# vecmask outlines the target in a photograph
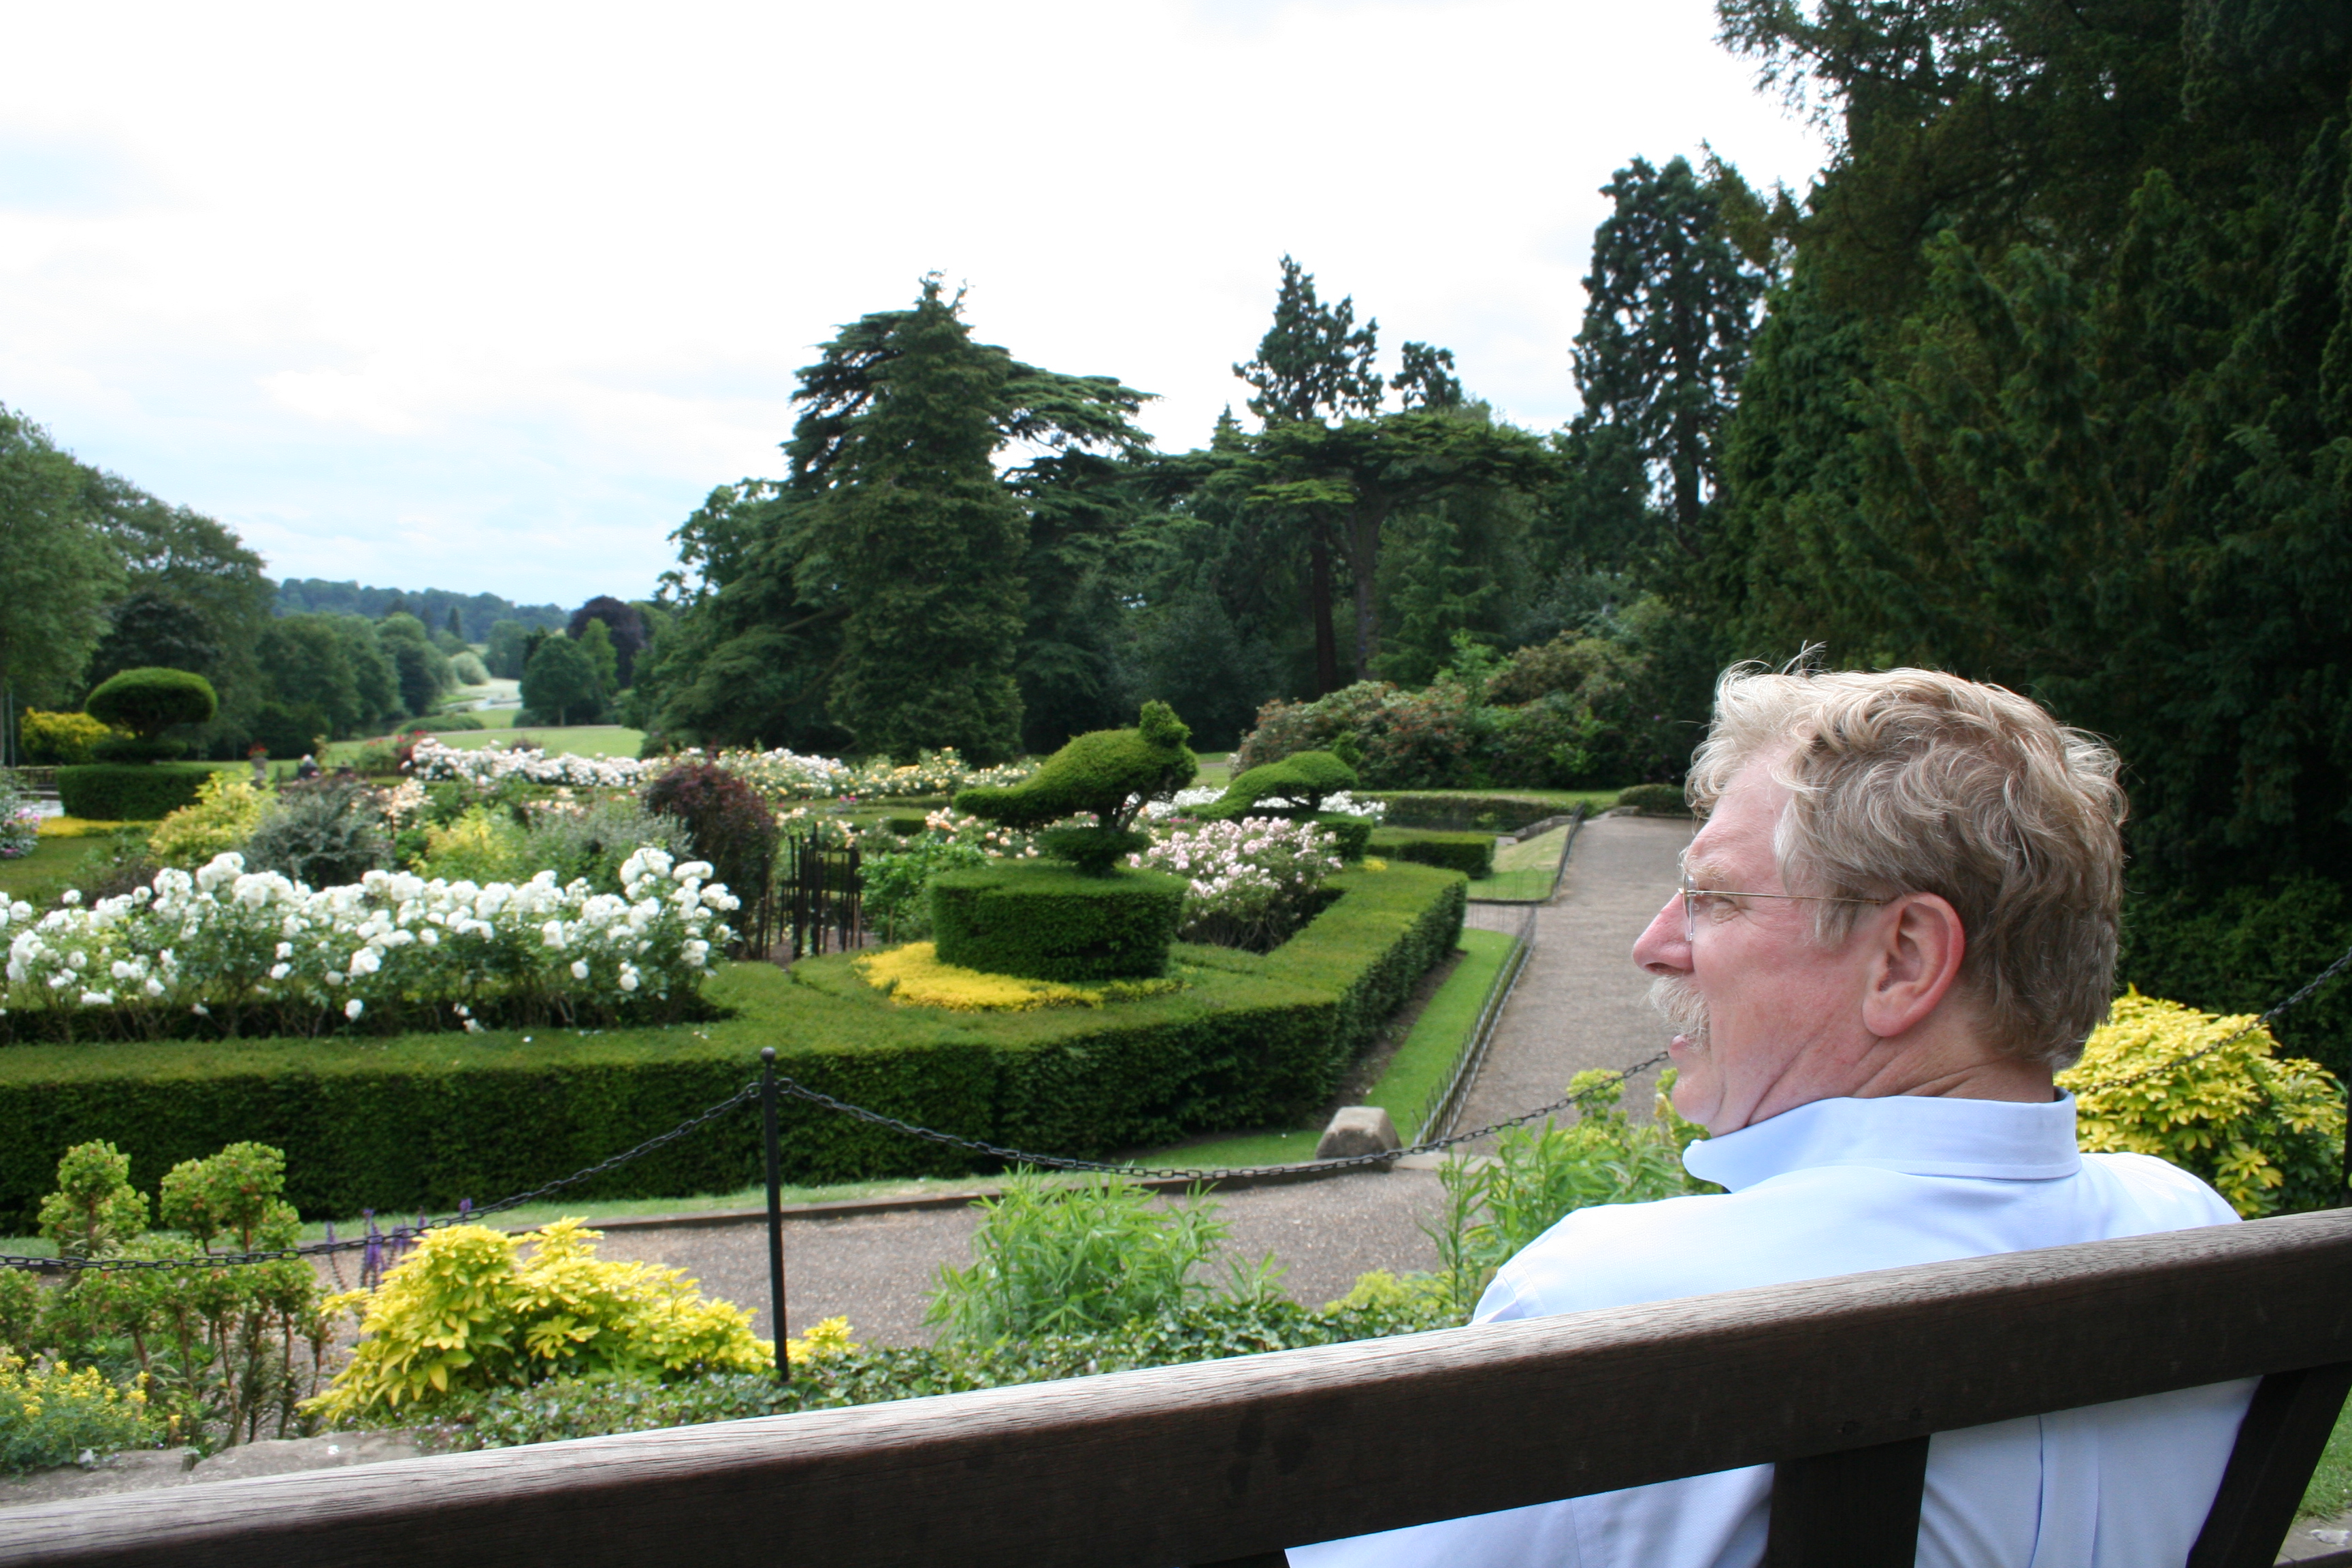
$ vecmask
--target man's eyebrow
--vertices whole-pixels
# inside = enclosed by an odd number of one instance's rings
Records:
[[[1706,888],[1715,887],[1720,882],[1725,873],[1720,864],[1704,854],[1696,858],[1685,858],[1682,868],[1685,877],[1694,887]]]

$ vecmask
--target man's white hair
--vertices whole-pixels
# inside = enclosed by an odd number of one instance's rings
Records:
[[[1919,890],[1941,895],[1959,913],[1967,941],[1958,989],[1977,1002],[2000,1048],[2023,1059],[2065,1067],[2108,1012],[2117,943],[2125,805],[2115,753],[2095,736],[2059,724],[2037,703],[2000,688],[1909,668],[1880,673],[1786,671],[1746,664],[1720,677],[1710,732],[1696,755],[1686,791],[1693,807],[1704,816],[1743,767],[1761,756],[1792,798],[1775,833],[1775,858],[1790,890],[1874,900]],[[1816,936],[1832,942],[1852,930],[1864,905],[1815,903]]]

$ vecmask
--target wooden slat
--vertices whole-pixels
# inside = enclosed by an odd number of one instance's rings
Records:
[[[0,1563],[419,1565],[557,1562],[577,1568],[685,1560],[700,1568],[950,1562],[979,1568],[1152,1568],[1223,1562],[1293,1544],[1743,1466],[1887,1443],[2040,1412],[2352,1359],[2352,1210],[1879,1272],[1589,1313],[1024,1387],[9,1510]]]
[[[1782,1462],[1776,1467],[1764,1568],[1914,1568],[1930,1438],[1923,1436]]]
[[[2205,1526],[2188,1560],[2188,1568],[2270,1568],[2294,1519],[2295,1512],[2352,1386],[2352,1362],[2273,1373],[2264,1377],[2249,1409]]]

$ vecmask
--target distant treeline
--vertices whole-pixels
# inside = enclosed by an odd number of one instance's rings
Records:
[[[532,629],[560,629],[566,625],[571,612],[557,605],[518,605],[494,594],[464,595],[434,588],[412,591],[318,579],[289,579],[278,585],[273,613],[279,616],[305,613],[356,614],[373,620],[396,612],[413,615],[429,627],[446,627],[453,606],[461,617],[463,640],[475,643],[488,642],[493,624],[501,619],[515,620]]]

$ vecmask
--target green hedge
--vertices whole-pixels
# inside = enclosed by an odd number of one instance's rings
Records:
[[[1370,835],[1371,849],[1380,855],[1458,871],[1475,879],[1492,877],[1496,838],[1492,834],[1406,828],[1382,827]]]
[[[1633,807],[1646,816],[1689,816],[1690,810],[1684,787],[1676,784],[1636,784],[1619,793],[1617,804],[1622,807]]]
[[[1525,826],[1571,809],[1542,797],[1452,792],[1433,794],[1390,792],[1359,795],[1360,799],[1384,801],[1389,807],[1384,820],[1387,826],[1514,834]]]
[[[153,821],[195,802],[199,788],[213,770],[196,765],[93,763],[63,767],[58,770],[59,798],[67,816],[101,821]]]
[[[1457,874],[1402,865],[1333,877],[1338,900],[1288,943],[1265,955],[1180,944],[1173,950],[1183,991],[1105,1008],[990,1015],[898,1007],[856,981],[846,957],[803,961],[790,973],[755,963],[730,966],[710,983],[709,999],[734,1014],[709,1023],[589,1033],[542,1029],[372,1040],[282,1039],[14,1047],[0,1054],[0,1226],[26,1230],[67,1146],[105,1137],[132,1155],[134,1180],[151,1191],[170,1165],[250,1138],[287,1152],[289,1197],[310,1217],[450,1211],[462,1197],[485,1203],[595,1163],[722,1100],[753,1077],[760,1047],[776,1046],[782,1071],[826,1092],[934,1128],[1036,1152],[1085,1154],[1171,1142],[1203,1131],[1285,1121],[1312,1111],[1425,971],[1454,947],[1466,886]],[[803,1183],[966,1173],[982,1168],[967,1156],[785,1099],[782,1104],[785,1178]],[[760,1179],[757,1119],[748,1109],[577,1190],[583,1200],[736,1191]]]
[[[1111,876],[1088,876],[1054,861],[1017,861],[944,874],[934,879],[929,894],[939,959],[966,968],[1057,982],[1085,982],[1157,977],[1166,973],[1169,949],[1181,918],[1186,883],[1173,875],[1129,869]]]

